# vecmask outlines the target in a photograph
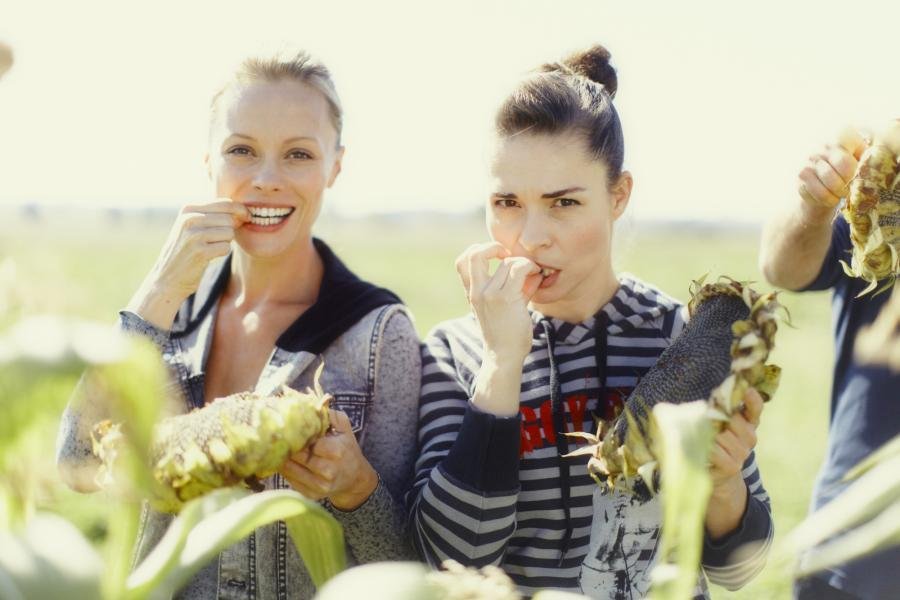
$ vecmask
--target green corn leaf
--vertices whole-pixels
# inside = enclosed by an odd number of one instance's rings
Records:
[[[709,454],[715,435],[712,422],[707,415],[709,405],[705,400],[681,404],[658,403],[654,408],[651,424],[655,431],[650,436],[655,442],[655,454],[659,457],[661,478],[661,499],[663,507],[663,518],[658,565],[651,574],[653,582],[650,597],[654,600],[682,600],[690,598],[697,581],[704,536],[704,520],[712,484],[707,466]]]
[[[896,501],[893,505],[868,522],[813,550],[803,558],[797,572],[797,576],[804,577],[821,570],[900,544],[900,501]]]
[[[789,534],[785,542],[787,548],[795,554],[802,552],[841,532],[865,522],[900,502],[900,453],[873,467],[830,502],[809,516]]]
[[[102,559],[75,526],[59,516],[47,513],[38,513],[21,531],[0,533],[0,597],[13,599],[64,598],[68,600],[95,600],[101,596],[100,576],[103,569]]]
[[[847,473],[843,479],[846,481],[858,478],[875,466],[892,457],[900,455],[900,435],[897,435],[879,448]]]
[[[188,503],[180,516],[176,518],[163,540],[127,580],[128,598],[140,599],[149,591],[149,598],[167,598],[187,582],[195,573],[223,550],[244,538],[258,528],[279,520],[286,522],[300,554],[314,582],[318,586],[344,568],[345,561],[343,535],[340,525],[318,504],[291,490],[273,490],[254,494],[246,490],[233,488],[216,491]],[[297,544],[298,537],[305,541]]]

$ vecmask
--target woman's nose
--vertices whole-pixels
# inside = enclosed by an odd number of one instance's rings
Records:
[[[272,161],[266,160],[261,162],[253,177],[252,184],[255,189],[266,192],[276,192],[280,190],[282,186],[281,178],[276,165]]]
[[[519,237],[519,243],[524,249],[530,253],[539,248],[551,245],[549,231],[543,218],[539,215],[526,215]]]

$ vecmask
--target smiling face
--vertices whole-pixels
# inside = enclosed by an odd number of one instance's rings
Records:
[[[212,125],[208,166],[217,196],[244,204],[251,212],[253,219],[236,230],[235,239],[241,250],[254,257],[276,257],[309,243],[312,226],[319,214],[324,190],[332,185],[340,170],[343,148],[337,148],[337,133],[331,120],[327,101],[321,93],[311,86],[291,79],[272,82],[261,81],[237,86],[225,92],[218,102],[217,117]]]
[[[513,255],[527,257],[543,268],[541,285],[530,303],[544,315],[580,321],[597,311],[604,290],[615,282],[610,254],[613,223],[623,214],[631,192],[632,180],[627,171],[610,187],[605,164],[589,156],[584,140],[575,134],[551,135],[533,135],[525,133],[499,140],[492,164],[493,191],[487,212],[487,223],[490,235]]]

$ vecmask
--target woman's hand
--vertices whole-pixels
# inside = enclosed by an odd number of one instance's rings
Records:
[[[305,449],[291,455],[282,466],[280,472],[294,489],[313,501],[328,498],[332,505],[341,510],[349,511],[359,507],[370,496],[377,486],[379,476],[364,456],[352,431],[352,426],[346,414],[340,411],[330,410],[331,430],[327,434]]]
[[[203,273],[210,261],[228,253],[237,228],[250,220],[250,214],[244,205],[227,199],[220,199],[210,203],[186,206],[181,210],[153,267],[129,305],[128,309],[162,329],[169,329],[181,303],[196,291]]]
[[[484,355],[481,367],[476,378],[473,404],[483,411],[502,416],[517,415],[523,363],[531,349],[532,333],[532,321],[527,309],[527,304],[540,285],[539,267],[529,259],[522,257],[513,257],[498,243],[472,245],[456,260],[456,266],[466,291],[467,297],[481,329],[484,345]],[[490,259],[501,259],[501,263],[493,275],[489,275],[489,263]]]
[[[507,357],[520,364],[531,350],[532,323],[526,306],[540,285],[539,267],[526,257],[512,257],[498,242],[472,245],[457,258],[456,267],[466,291],[467,298],[480,326],[485,346],[485,354]],[[490,259],[500,259],[501,263],[493,275],[489,275],[489,263]]]
[[[757,391],[751,388],[744,395],[744,409],[735,413],[717,436],[710,455],[710,474],[714,483],[706,518],[706,527],[713,539],[721,537],[737,528],[748,502],[748,491],[742,475],[743,466],[757,442],[756,430],[759,424],[764,401]]]

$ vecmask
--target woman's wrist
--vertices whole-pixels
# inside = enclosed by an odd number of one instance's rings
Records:
[[[173,291],[171,287],[166,286],[155,280],[144,282],[128,303],[126,309],[165,332],[169,330],[179,309],[188,296]]]
[[[480,410],[500,416],[513,416],[518,413],[519,403],[519,396],[524,359],[518,360],[507,360],[493,352],[487,351],[476,379],[475,390],[472,402]]]
[[[733,531],[739,526],[749,501],[749,494],[745,483],[740,473],[714,486],[709,501],[706,518],[706,528],[710,536],[714,540],[721,538]]]

